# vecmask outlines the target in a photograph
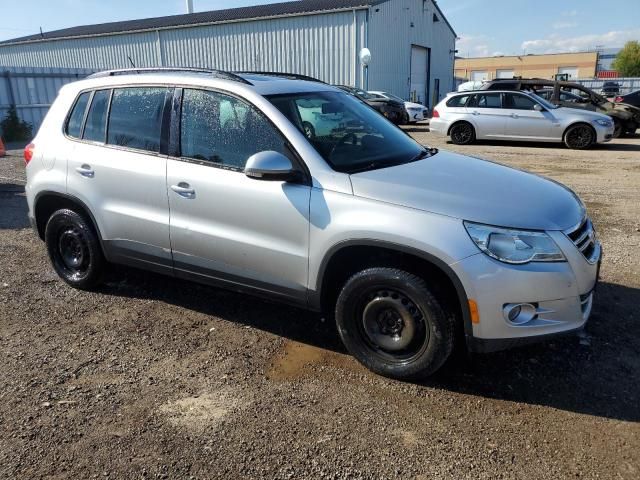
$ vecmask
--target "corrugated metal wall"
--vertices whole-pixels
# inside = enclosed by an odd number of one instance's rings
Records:
[[[440,100],[448,92],[454,90],[453,75],[455,36],[433,4],[431,0],[393,0],[371,7],[368,30],[368,44],[372,54],[372,61],[369,67],[369,90],[386,90],[405,99],[409,99],[411,44],[430,49],[429,93],[428,104],[431,106],[436,78],[440,81]],[[438,23],[433,21],[434,12],[439,17]]]
[[[34,126],[34,135],[41,122],[62,85],[84,77],[93,71],[85,69],[26,68],[18,67],[0,67],[0,119],[4,118],[10,105],[15,104],[19,118],[30,123]]]
[[[357,54],[363,43],[366,11],[348,11],[195,27],[186,27],[148,32],[42,42],[27,44],[0,46],[0,65],[30,67],[84,68],[98,70],[130,67],[129,56],[137,67],[161,66],[189,66],[235,70],[261,70],[284,71],[314,76],[328,82],[352,84],[359,83]]]

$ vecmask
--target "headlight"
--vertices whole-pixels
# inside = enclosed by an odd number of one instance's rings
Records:
[[[539,262],[564,261],[565,257],[553,240],[544,232],[508,229],[473,223],[464,221],[464,225],[471,238],[479,249],[491,257],[503,262],[513,264],[522,264],[534,261]]]
[[[598,119],[594,122],[604,127],[608,127],[612,126],[612,122],[610,120]]]

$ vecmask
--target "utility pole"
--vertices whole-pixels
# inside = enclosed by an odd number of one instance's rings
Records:
[[[186,4],[187,13],[189,14],[193,13],[193,0],[185,0]]]

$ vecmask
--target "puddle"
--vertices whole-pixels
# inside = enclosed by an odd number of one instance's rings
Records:
[[[302,377],[309,371],[311,366],[317,365],[336,366],[340,368],[352,370],[365,370],[354,359],[347,355],[341,354],[328,350],[295,341],[287,341],[282,349],[273,358],[266,375],[269,380],[290,380]]]
[[[162,405],[158,410],[165,415],[170,423],[177,427],[186,428],[198,432],[202,432],[209,428],[214,427],[220,423],[229,413],[240,407],[243,403],[238,395],[227,390],[223,390],[214,394],[205,394],[191,397],[187,397]]]

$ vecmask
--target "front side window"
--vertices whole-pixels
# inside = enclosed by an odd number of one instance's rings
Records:
[[[193,89],[185,89],[183,94],[180,136],[181,156],[188,158],[210,162],[235,169],[243,169],[248,158],[258,152],[270,150],[289,155],[284,139],[267,119],[253,107],[234,97],[216,92]]]
[[[161,128],[166,95],[168,90],[162,87],[135,87],[114,90],[109,117],[107,144],[154,152],[160,152]]]
[[[293,94],[275,95],[268,98],[307,138],[315,149],[334,170],[350,173],[406,163],[419,159],[428,153],[424,148],[374,110],[353,96],[340,92],[328,91]]]
[[[78,97],[68,121],[66,131],[67,135],[76,138],[81,138],[81,130],[87,105],[90,97],[90,92],[85,92]]]
[[[534,106],[537,104],[533,100],[523,95],[507,93],[505,96],[505,104],[506,108],[520,110],[534,110]]]
[[[87,117],[85,128],[84,130],[83,139],[91,141],[104,142],[105,140],[106,120],[109,102],[110,90],[98,90],[100,91],[95,91]]]

